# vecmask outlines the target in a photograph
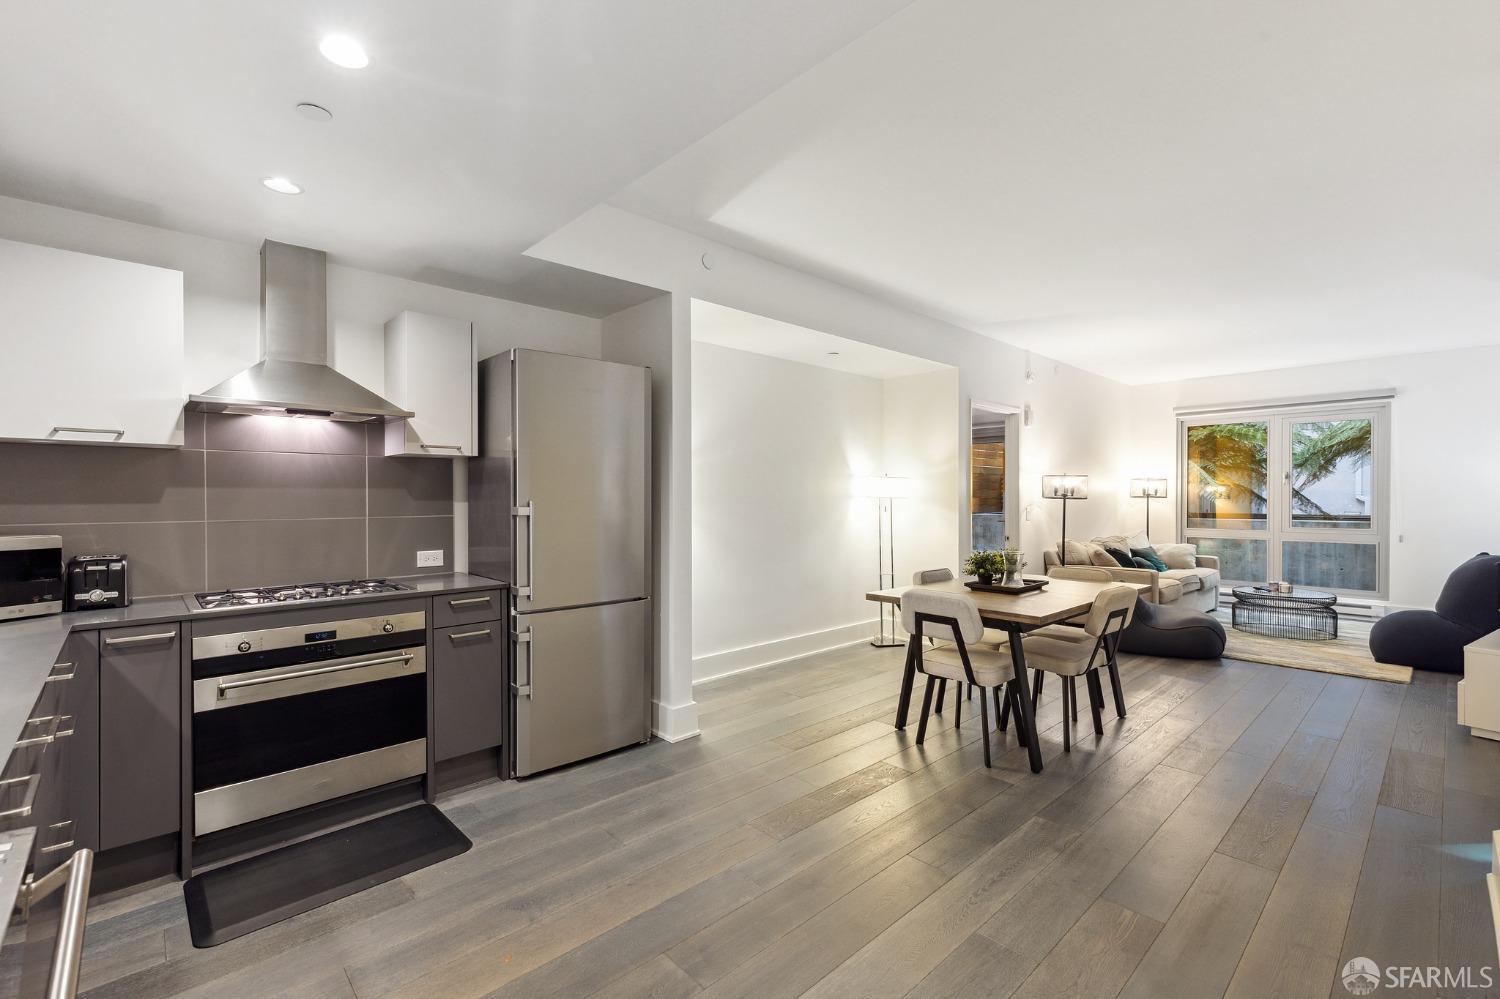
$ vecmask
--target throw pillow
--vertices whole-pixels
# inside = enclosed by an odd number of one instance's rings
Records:
[[[1089,556],[1089,561],[1092,565],[1105,568],[1117,568],[1118,564],[1102,545],[1090,542],[1086,546]]]
[[[1121,567],[1130,568],[1136,567],[1136,564],[1132,557],[1118,547],[1106,547],[1105,550]]]
[[[1133,556],[1132,560],[1135,567],[1148,570],[1156,570],[1157,566],[1143,557],[1137,557]]]
[[[1132,547],[1131,552],[1132,556],[1146,561],[1149,567],[1159,572],[1168,570],[1168,566],[1158,555],[1154,549],[1148,546],[1143,548]]]
[[[1114,535],[1110,536],[1101,536],[1093,538],[1092,542],[1099,545],[1107,550],[1112,548],[1123,551],[1128,551],[1129,545],[1128,539],[1121,535]]]
[[[1086,565],[1093,564],[1089,551],[1089,544],[1068,539],[1065,543],[1065,549],[1063,553],[1063,561],[1068,565]]]
[[[1153,547],[1146,533],[1143,531],[1137,533],[1128,539],[1127,544],[1130,549],[1147,549]]]
[[[1169,544],[1156,546],[1156,551],[1161,560],[1165,562],[1169,569],[1191,569],[1197,567],[1196,552],[1196,545],[1188,544]]]

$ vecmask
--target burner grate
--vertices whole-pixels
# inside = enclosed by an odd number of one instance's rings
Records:
[[[365,595],[411,591],[413,587],[383,579],[360,579],[329,582],[319,582],[250,588],[237,588],[194,594],[200,609],[208,610],[291,603]]]

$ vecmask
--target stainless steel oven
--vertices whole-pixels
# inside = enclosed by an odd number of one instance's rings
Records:
[[[425,612],[414,611],[193,637],[192,646],[192,759],[195,835],[202,835],[425,773],[427,701]]]

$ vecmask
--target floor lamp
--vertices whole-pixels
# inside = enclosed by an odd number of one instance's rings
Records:
[[[1042,476],[1042,498],[1060,499],[1063,503],[1062,514],[1062,542],[1059,547],[1059,557],[1061,564],[1066,565],[1066,510],[1068,500],[1088,499],[1088,476],[1075,474],[1055,474]]]
[[[856,495],[877,499],[877,589],[895,588],[894,547],[894,500],[911,496],[911,480],[905,477],[884,475],[863,478],[856,481]],[[898,606],[882,602],[878,605],[880,614],[877,634],[871,639],[871,645],[880,648],[900,646],[905,644],[897,635]]]
[[[1130,481],[1130,498],[1146,498],[1146,518],[1145,533],[1150,538],[1149,517],[1151,500],[1155,498],[1164,498],[1167,493],[1167,482],[1165,478],[1135,478]]]

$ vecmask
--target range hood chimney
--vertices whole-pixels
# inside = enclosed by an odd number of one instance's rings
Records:
[[[409,418],[415,416],[328,367],[326,254],[322,251],[265,240],[261,248],[261,362],[207,390],[189,397],[188,408],[196,411],[304,416],[355,422]]]

